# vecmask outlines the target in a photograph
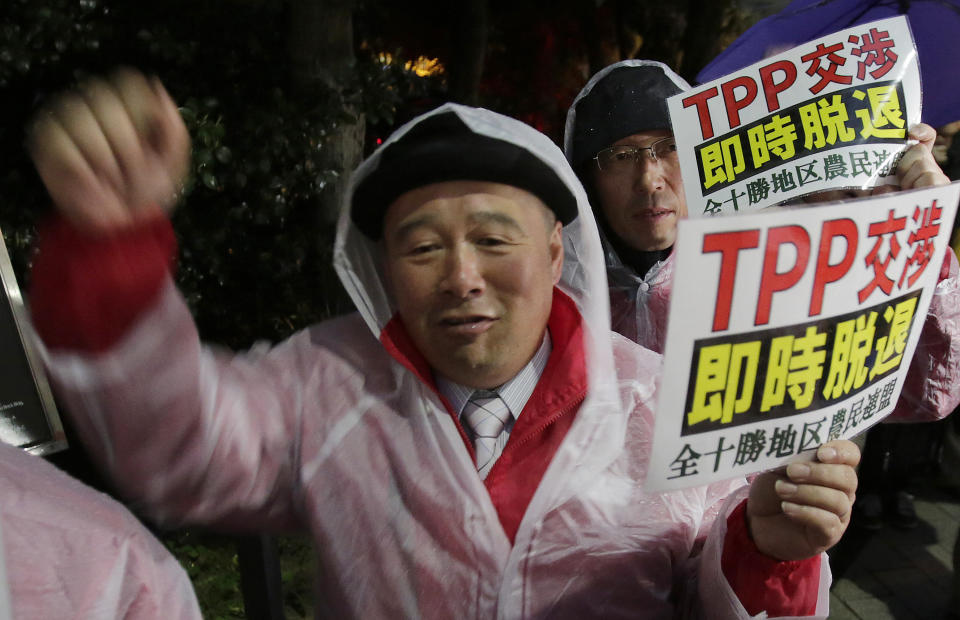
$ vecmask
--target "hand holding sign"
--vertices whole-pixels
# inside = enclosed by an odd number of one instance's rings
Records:
[[[940,168],[935,159],[932,151],[937,135],[936,129],[926,124],[920,123],[909,129],[908,138],[919,142],[906,151],[897,168],[897,177],[902,190],[950,184],[950,180]]]
[[[81,85],[77,92],[61,96],[38,115],[30,132],[28,145],[38,171],[58,210],[80,229],[103,232],[130,225],[171,209],[188,170],[190,151],[189,136],[175,104],[157,79],[148,79],[138,72],[126,69],[114,74],[109,81],[94,78]]]
[[[857,483],[855,467],[859,462],[860,452],[856,444],[846,440],[838,440],[822,445],[817,452],[817,459],[812,462],[791,464],[786,469],[762,474],[752,483],[747,508],[747,516],[751,536],[761,553],[781,560],[796,560],[811,557],[831,547],[838,542],[849,524]]]
[[[950,179],[941,169],[934,156],[933,148],[937,133],[930,125],[919,123],[910,128],[906,137],[915,144],[904,151],[895,171],[894,184],[885,184],[866,189],[851,188],[828,190],[804,196],[801,200],[805,203],[815,204],[831,201],[839,201],[866,196],[876,196],[904,190],[946,185],[950,184]]]

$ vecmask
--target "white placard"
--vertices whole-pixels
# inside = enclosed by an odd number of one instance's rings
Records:
[[[682,171],[690,218],[753,211],[815,192],[849,187],[866,188],[894,182],[893,174],[902,152],[908,146],[907,129],[921,119],[921,87],[917,54],[906,17],[900,16],[853,27],[809,42],[737,72],[669,98],[668,103]]]
[[[892,411],[901,391],[945,257],[960,194],[960,182],[949,185],[813,207],[782,208],[734,217],[680,221],[664,365],[648,484],[652,491],[677,488],[753,473],[810,456],[825,441],[857,435]]]

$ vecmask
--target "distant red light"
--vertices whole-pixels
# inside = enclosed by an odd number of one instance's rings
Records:
[[[376,144],[379,145],[381,145],[383,141],[382,138],[377,138],[376,140]]]

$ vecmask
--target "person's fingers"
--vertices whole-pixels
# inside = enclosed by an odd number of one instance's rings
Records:
[[[122,68],[108,80],[92,79],[84,83],[77,93],[64,96],[40,114],[28,136],[28,144],[40,175],[56,205],[65,216],[83,228],[99,230],[121,227],[141,217],[150,217],[173,206],[189,166],[189,136],[175,105],[157,81],[153,83],[136,71]]]
[[[941,170],[934,159],[931,151],[922,145],[916,145],[906,150],[897,168],[897,176],[903,189],[912,189],[931,186],[949,184],[949,179]]]
[[[935,159],[939,165],[943,166],[947,164],[949,159],[949,153],[954,137],[960,130],[960,119],[947,124],[941,127],[936,130],[936,136],[932,150]]]
[[[94,173],[118,189],[122,189],[124,183],[121,169],[108,139],[103,130],[95,112],[82,95],[69,94],[60,98],[51,108],[51,112],[76,148]]]
[[[39,175],[58,210],[62,214],[81,228],[98,230],[110,226],[111,222],[124,222],[129,220],[122,206],[116,199],[116,194],[109,182],[99,176],[90,166],[87,160],[54,114],[45,112],[41,114],[30,129],[27,145]]]
[[[908,137],[920,143],[908,149],[898,167],[898,176],[904,189],[910,189],[948,184],[950,180],[942,171],[937,163],[937,158],[934,152],[934,146],[937,139],[937,131],[930,125],[923,123],[919,123],[909,128]]]
[[[949,184],[949,179],[940,171],[926,169],[917,171],[919,172],[909,180],[909,187],[913,189],[928,187],[939,186]]]
[[[108,81],[121,100],[130,119],[138,134],[144,142],[150,143],[149,137],[154,128],[159,112],[160,105],[157,96],[146,77],[138,71],[128,68],[120,68],[113,73]]]
[[[904,150],[904,151],[897,165],[897,172],[899,173],[910,167],[919,161],[923,159],[924,151],[922,145],[914,145]]]
[[[858,482],[856,472],[852,465],[846,464],[811,463],[792,463],[786,470],[786,479],[778,482],[776,486],[777,493],[781,500],[827,511],[835,514],[844,522],[849,519],[849,514],[852,507]]]
[[[782,505],[784,514],[793,522],[806,528],[806,537],[809,544],[815,549],[824,550],[834,545],[842,536],[846,529],[848,520],[843,520],[835,513],[818,507],[796,504],[785,500]]]
[[[852,492],[827,486],[812,484],[799,484],[787,479],[781,479],[776,482],[775,489],[781,501],[821,509],[836,515],[842,521],[848,519],[853,502]]]
[[[861,453],[860,449],[857,444],[849,440],[832,440],[819,447],[817,451],[817,460],[822,463],[835,464],[842,464],[854,467],[859,464]]]
[[[157,129],[154,136],[154,149],[158,154],[167,173],[169,182],[175,193],[180,191],[184,183],[189,170],[190,158],[190,137],[182,117],[176,105],[160,81],[154,77],[149,81],[159,101],[159,111]]]
[[[132,170],[129,203],[133,211],[146,210],[151,213],[157,206],[166,211],[175,204],[178,191],[189,167],[189,135],[173,101],[155,78],[149,80],[138,72],[128,69],[120,69],[111,76],[111,83],[118,94],[136,130],[144,160],[143,165]]]
[[[949,158],[949,150],[952,144],[953,137],[956,131],[948,126],[939,129],[932,148],[932,153],[936,162],[941,166],[947,165]],[[955,122],[960,126],[960,121]]]
[[[910,139],[917,140],[927,151],[931,150],[937,135],[936,130],[930,125],[923,123],[918,123],[909,128],[908,132],[908,136]]]
[[[27,146],[41,179],[58,207],[70,207],[71,200],[61,200],[70,197],[69,193],[63,192],[61,188],[73,185],[86,186],[92,185],[96,175],[68,133],[63,127],[54,113],[48,110],[41,113],[30,128],[28,135]]]
[[[949,184],[949,178],[936,166],[922,161],[918,161],[911,166],[905,169],[902,174],[901,185],[904,189],[914,189]]]
[[[837,464],[810,462],[803,463],[792,463],[786,469],[785,473],[790,482],[799,485],[805,484],[825,487],[838,490],[851,495],[856,491],[858,481],[856,472],[850,464]]]
[[[932,151],[935,161],[941,166],[945,166],[949,163],[949,158],[948,151],[949,145],[934,145]]]
[[[941,135],[947,137],[951,137],[956,133],[960,132],[960,120],[956,120],[945,125],[941,127],[937,130],[938,135]]]
[[[93,79],[85,83],[81,89],[85,99],[96,117],[102,133],[109,143],[122,175],[122,185],[118,186],[118,193],[123,197],[128,197],[131,185],[144,165],[144,155],[141,138],[130,114],[123,102],[119,93],[105,80]]]
[[[161,102],[148,81],[142,74],[130,69],[120,69],[111,76],[110,84],[125,112],[136,138],[136,153],[130,153],[140,159],[132,161],[128,171],[129,191],[126,197],[126,202],[131,210],[151,209],[158,204],[169,206],[176,191],[170,189],[168,179],[169,173],[162,168],[165,164],[155,149],[157,126],[161,122]]]

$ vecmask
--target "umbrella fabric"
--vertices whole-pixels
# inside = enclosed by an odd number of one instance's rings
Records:
[[[855,25],[903,14],[907,15],[918,52],[923,94],[922,120],[936,128],[960,119],[960,75],[956,62],[960,54],[960,0],[795,0],[779,12],[760,21],[745,32],[698,74],[697,83],[704,83],[741,69],[786,49]]]

